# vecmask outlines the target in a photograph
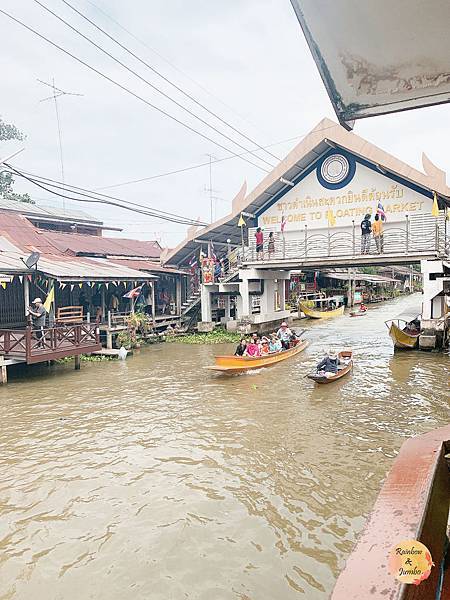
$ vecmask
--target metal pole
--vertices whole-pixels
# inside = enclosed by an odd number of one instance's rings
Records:
[[[307,236],[307,226],[305,223],[305,257],[307,257],[308,253]]]
[[[352,239],[353,247],[353,257],[355,256],[356,252],[356,239],[355,226],[355,222],[356,221],[352,220],[352,233],[353,241]]]
[[[409,217],[410,216],[406,215],[406,254],[410,253],[409,252]]]

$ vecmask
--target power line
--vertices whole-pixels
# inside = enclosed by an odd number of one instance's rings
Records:
[[[50,179],[32,175],[17,169],[6,163],[3,164],[18,176],[22,177],[31,183],[44,190],[57,196],[74,201],[91,203],[106,204],[145,215],[172,222],[187,225],[206,225],[205,223],[185,217],[164,211],[149,208],[144,205],[116,198],[111,197],[67,184],[63,184]],[[75,193],[83,198],[67,195],[67,193]],[[54,190],[63,190],[66,194]]]
[[[263,158],[259,157],[247,148],[197,115],[192,111],[153,84],[123,62],[117,58],[94,41],[73,26],[48,7],[38,0],[34,0],[34,2],[65,25],[100,51],[151,88],[168,100],[203,124],[210,128],[223,137],[243,150],[251,152],[256,159],[260,160],[272,168],[274,165]],[[248,161],[245,158],[243,160]]]
[[[124,26],[96,4],[90,0],[85,1],[92,6],[123,31],[157,56],[163,61],[190,81],[200,89],[205,92],[237,116],[240,120],[245,121],[253,127],[257,129],[259,128],[246,117],[240,114],[233,108],[209,90],[172,62],[165,57],[159,52],[150,46],[144,41]]]
[[[77,14],[120,47],[174,88],[197,105],[231,129],[247,140],[256,145],[258,148],[278,161],[282,160],[281,159],[238,129],[211,110],[160,72],[154,67],[133,52],[127,47],[116,39],[90,19],[66,0],[61,0],[64,4],[73,10]]]
[[[105,190],[132,184],[141,183],[168,176],[182,173],[204,167],[209,166],[210,162],[209,161],[159,174],[138,179],[131,180],[97,188],[99,190]],[[305,137],[307,133],[273,143],[265,147],[271,147],[299,139]],[[211,161],[212,164],[218,163],[234,159],[240,155],[232,156],[216,159]],[[315,131],[322,131],[336,127],[334,126],[328,126]]]
[[[51,40],[23,22],[0,8],[0,13],[4,15],[13,21],[37,36],[73,59],[98,75],[144,103],[145,104],[186,128],[206,140],[213,143],[235,156],[239,156],[228,148],[204,134],[153,104],[141,96],[97,69]],[[260,169],[269,174],[268,170],[246,159],[242,159]]]

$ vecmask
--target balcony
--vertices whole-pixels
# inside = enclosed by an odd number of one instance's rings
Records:
[[[15,362],[24,362],[31,364],[98,351],[101,347],[98,328],[96,324],[85,323],[44,328],[39,330],[28,327],[21,329],[0,329],[0,355],[7,359],[11,359]]]

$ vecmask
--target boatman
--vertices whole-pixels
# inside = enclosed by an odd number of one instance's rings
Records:
[[[277,332],[277,336],[280,340],[282,345],[285,350],[289,349],[290,345],[290,341],[293,335],[292,331],[291,331],[286,322],[282,322],[281,326]]]
[[[328,378],[336,374],[338,370],[339,360],[338,356],[334,351],[330,350],[324,358],[318,363],[316,367],[317,373],[322,375]]]

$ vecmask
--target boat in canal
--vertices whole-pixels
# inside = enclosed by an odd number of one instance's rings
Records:
[[[338,296],[333,296],[333,297],[314,299],[307,302],[299,302],[299,311],[301,311],[308,317],[314,319],[328,319],[344,315],[345,306],[342,302],[342,298]],[[334,305],[342,304],[339,306],[334,307]]]
[[[225,355],[215,356],[215,365],[205,367],[206,369],[225,374],[236,374],[252,370],[255,370],[271,366],[293,357],[306,349],[309,344],[307,340],[299,340],[295,346],[289,349],[259,357]]]
[[[384,321],[389,330],[389,335],[393,341],[395,349],[416,349],[419,343],[420,329],[418,325],[421,313],[420,309],[416,309],[403,312],[395,318],[390,320]]]
[[[317,372],[308,374],[307,377],[317,383],[322,384],[328,384],[333,382],[343,377],[349,373],[353,368],[353,352],[350,350],[346,350],[338,353],[339,362],[338,371],[335,375],[328,377],[324,376]]]
[[[358,317],[365,316],[367,313],[368,312],[367,309],[366,310],[362,310],[352,311],[350,313],[350,317]]]

